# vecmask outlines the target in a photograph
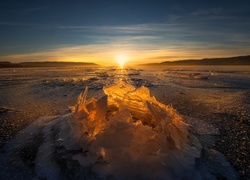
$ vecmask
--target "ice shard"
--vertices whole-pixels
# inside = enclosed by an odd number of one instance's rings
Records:
[[[83,156],[78,154],[72,158],[78,160],[81,165],[87,164],[95,167],[96,173],[103,172],[106,176],[110,170],[116,178],[135,176],[140,170],[145,173],[152,172],[151,175],[164,172],[166,176],[167,169],[172,171],[177,175],[182,173],[188,172],[188,169],[194,169],[195,159],[200,156],[200,148],[192,145],[188,136],[188,125],[183,122],[181,116],[171,107],[158,102],[155,97],[151,97],[149,89],[143,86],[137,89],[131,85],[121,81],[119,83],[109,86],[103,88],[105,95],[98,100],[94,99],[86,100],[86,94],[87,90],[79,96],[75,110],[66,128],[69,135],[76,144],[80,145],[83,151],[88,153]],[[70,140],[69,138],[62,143],[69,151],[77,148],[68,146]],[[100,157],[103,160],[100,167]]]

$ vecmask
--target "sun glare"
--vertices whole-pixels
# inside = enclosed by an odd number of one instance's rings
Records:
[[[126,62],[127,62],[127,58],[123,55],[121,55],[116,58],[117,62],[119,65],[121,69],[123,69]]]

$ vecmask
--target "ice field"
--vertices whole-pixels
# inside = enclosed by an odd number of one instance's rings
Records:
[[[249,148],[250,71],[249,67],[189,66],[172,66],[168,67],[130,67],[122,69],[116,68],[83,68],[79,67],[71,68],[34,68],[0,69],[0,134],[1,151],[0,156],[0,177],[7,179],[17,178],[22,179],[84,179],[183,179],[212,179],[225,178],[230,179],[249,178]]]

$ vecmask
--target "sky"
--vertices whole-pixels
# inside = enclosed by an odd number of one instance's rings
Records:
[[[176,0],[172,1],[168,0],[128,0],[124,1],[114,0],[32,0],[0,0],[0,61],[20,62],[35,61],[61,61],[94,62],[103,65],[115,64],[116,60],[122,57],[131,63],[147,63],[178,60],[189,59],[196,59],[218,57],[229,57],[250,54],[250,0],[201,0],[197,1],[191,0]]]

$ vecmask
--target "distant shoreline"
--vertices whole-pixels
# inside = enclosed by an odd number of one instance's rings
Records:
[[[139,64],[139,66],[184,66],[182,65],[189,66],[240,66],[250,66],[250,55],[245,56],[230,57],[224,58],[215,58],[195,59],[182,60],[172,61],[166,61],[158,63],[153,63]],[[89,67],[93,66],[94,67],[98,66],[99,67],[100,65],[94,63],[82,62],[63,62],[53,61],[33,62],[27,62],[13,63],[5,61],[0,61],[0,68],[25,68],[46,67],[85,67],[85,66]]]
[[[2,62],[0,60],[0,68],[27,68],[44,67],[76,67],[83,66],[81,67],[89,66],[87,67],[95,66],[99,66],[99,65],[94,63],[78,62],[54,62],[50,61],[40,62],[26,62],[16,63],[6,62],[8,61]]]
[[[147,66],[171,66],[184,65],[197,66],[195,65],[211,66],[215,65],[222,66],[230,66],[235,65],[239,66],[246,65],[250,65],[250,55],[246,56],[229,57],[225,58],[214,58],[196,59],[181,60],[173,61],[166,61],[159,63],[152,63],[142,64],[140,65]]]

